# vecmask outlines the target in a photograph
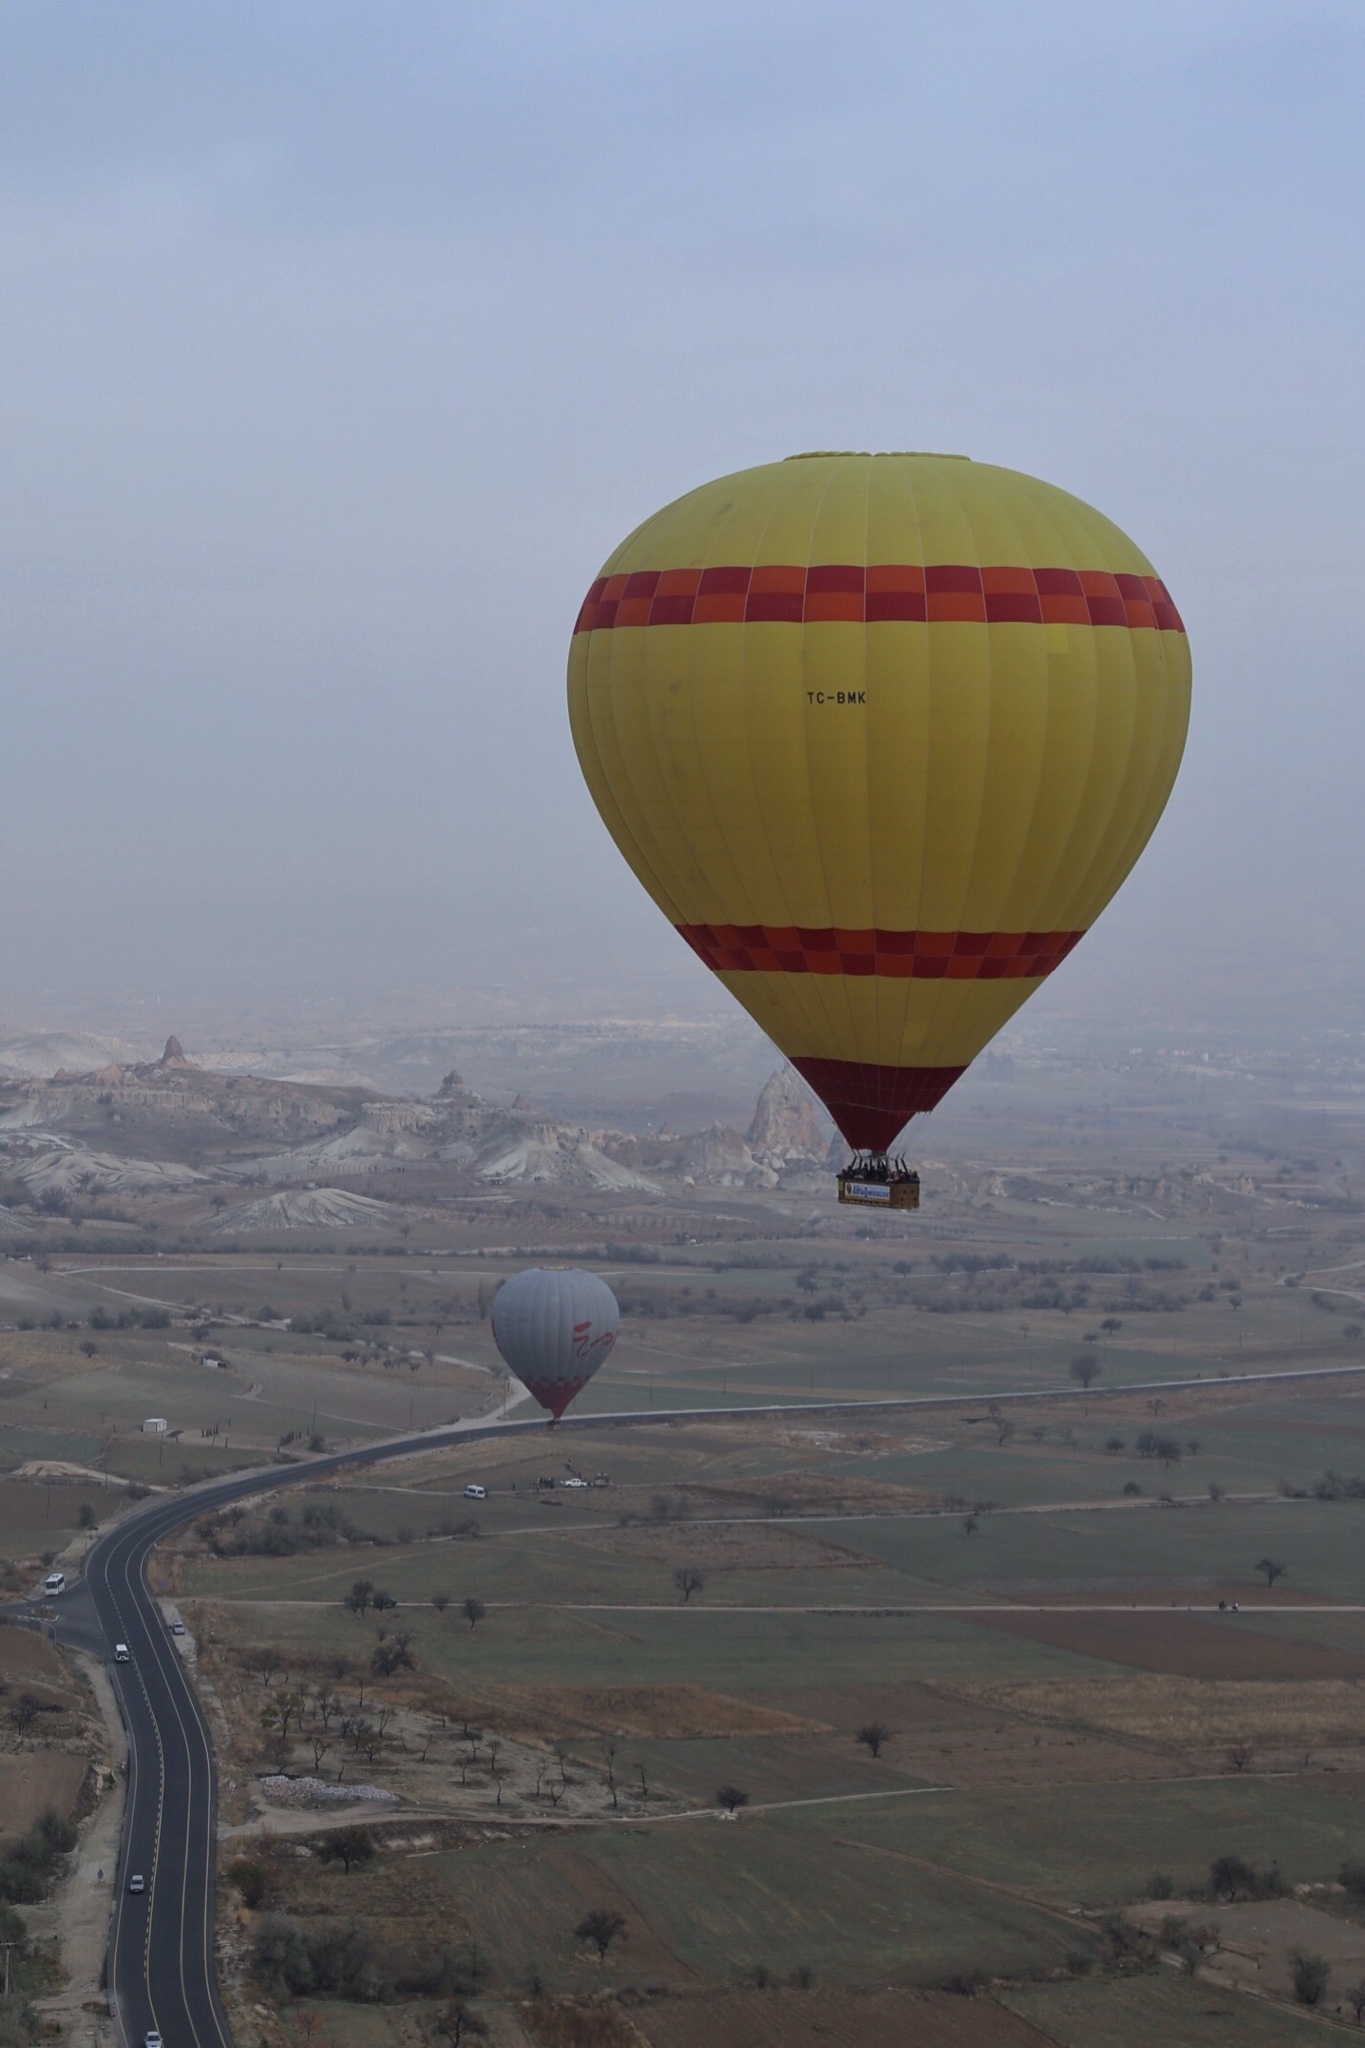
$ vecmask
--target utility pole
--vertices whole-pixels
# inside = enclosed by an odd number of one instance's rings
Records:
[[[10,1993],[10,1966],[11,1950],[16,1944],[14,1940],[6,1940],[3,1944],[5,1951],[4,1999],[8,2000]]]

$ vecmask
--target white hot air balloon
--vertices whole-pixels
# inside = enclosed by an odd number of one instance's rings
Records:
[[[620,1311],[611,1289],[597,1276],[578,1269],[563,1271],[535,1268],[521,1272],[499,1289],[490,1319],[496,1344],[509,1368],[556,1421],[609,1355],[618,1335]]]

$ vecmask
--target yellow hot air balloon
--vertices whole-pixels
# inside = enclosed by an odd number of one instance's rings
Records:
[[[1179,614],[1150,563],[1116,526],[1076,497],[1019,472],[936,454],[809,454],[730,475],[681,497],[640,526],[609,558],[582,605],[569,657],[569,711],[580,764],[601,816],[636,876],[689,944],[791,1060],[864,1160],[856,1182],[883,1199],[918,1199],[884,1157],[909,1117],[930,1109],[1088,929],[1131,870],[1165,806],[1183,751],[1190,697],[1190,652]]]

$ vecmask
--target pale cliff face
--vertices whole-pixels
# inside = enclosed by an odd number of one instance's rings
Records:
[[[829,1148],[831,1125],[818,1103],[793,1069],[785,1063],[771,1077],[762,1091],[746,1138],[754,1152],[823,1159]]]

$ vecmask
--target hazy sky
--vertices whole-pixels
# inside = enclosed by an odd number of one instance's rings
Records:
[[[515,1004],[710,1005],[709,982],[636,889],[582,792],[562,704],[566,641],[582,593],[609,548],[654,506],[716,473],[811,446],[943,447],[1040,473],[1102,506],[1156,560],[1192,631],[1197,707],[1183,778],[1145,866],[1047,999],[1130,1002],[1150,980],[1200,1001],[1202,962],[1249,991],[1281,963],[1360,983],[1365,714],[1360,665],[1363,13],[1358,0],[1152,4],[703,0],[100,3],[0,3],[0,983],[0,1015],[37,1022],[60,997],[96,1012],[113,998],[427,990],[443,999],[505,983]]]

